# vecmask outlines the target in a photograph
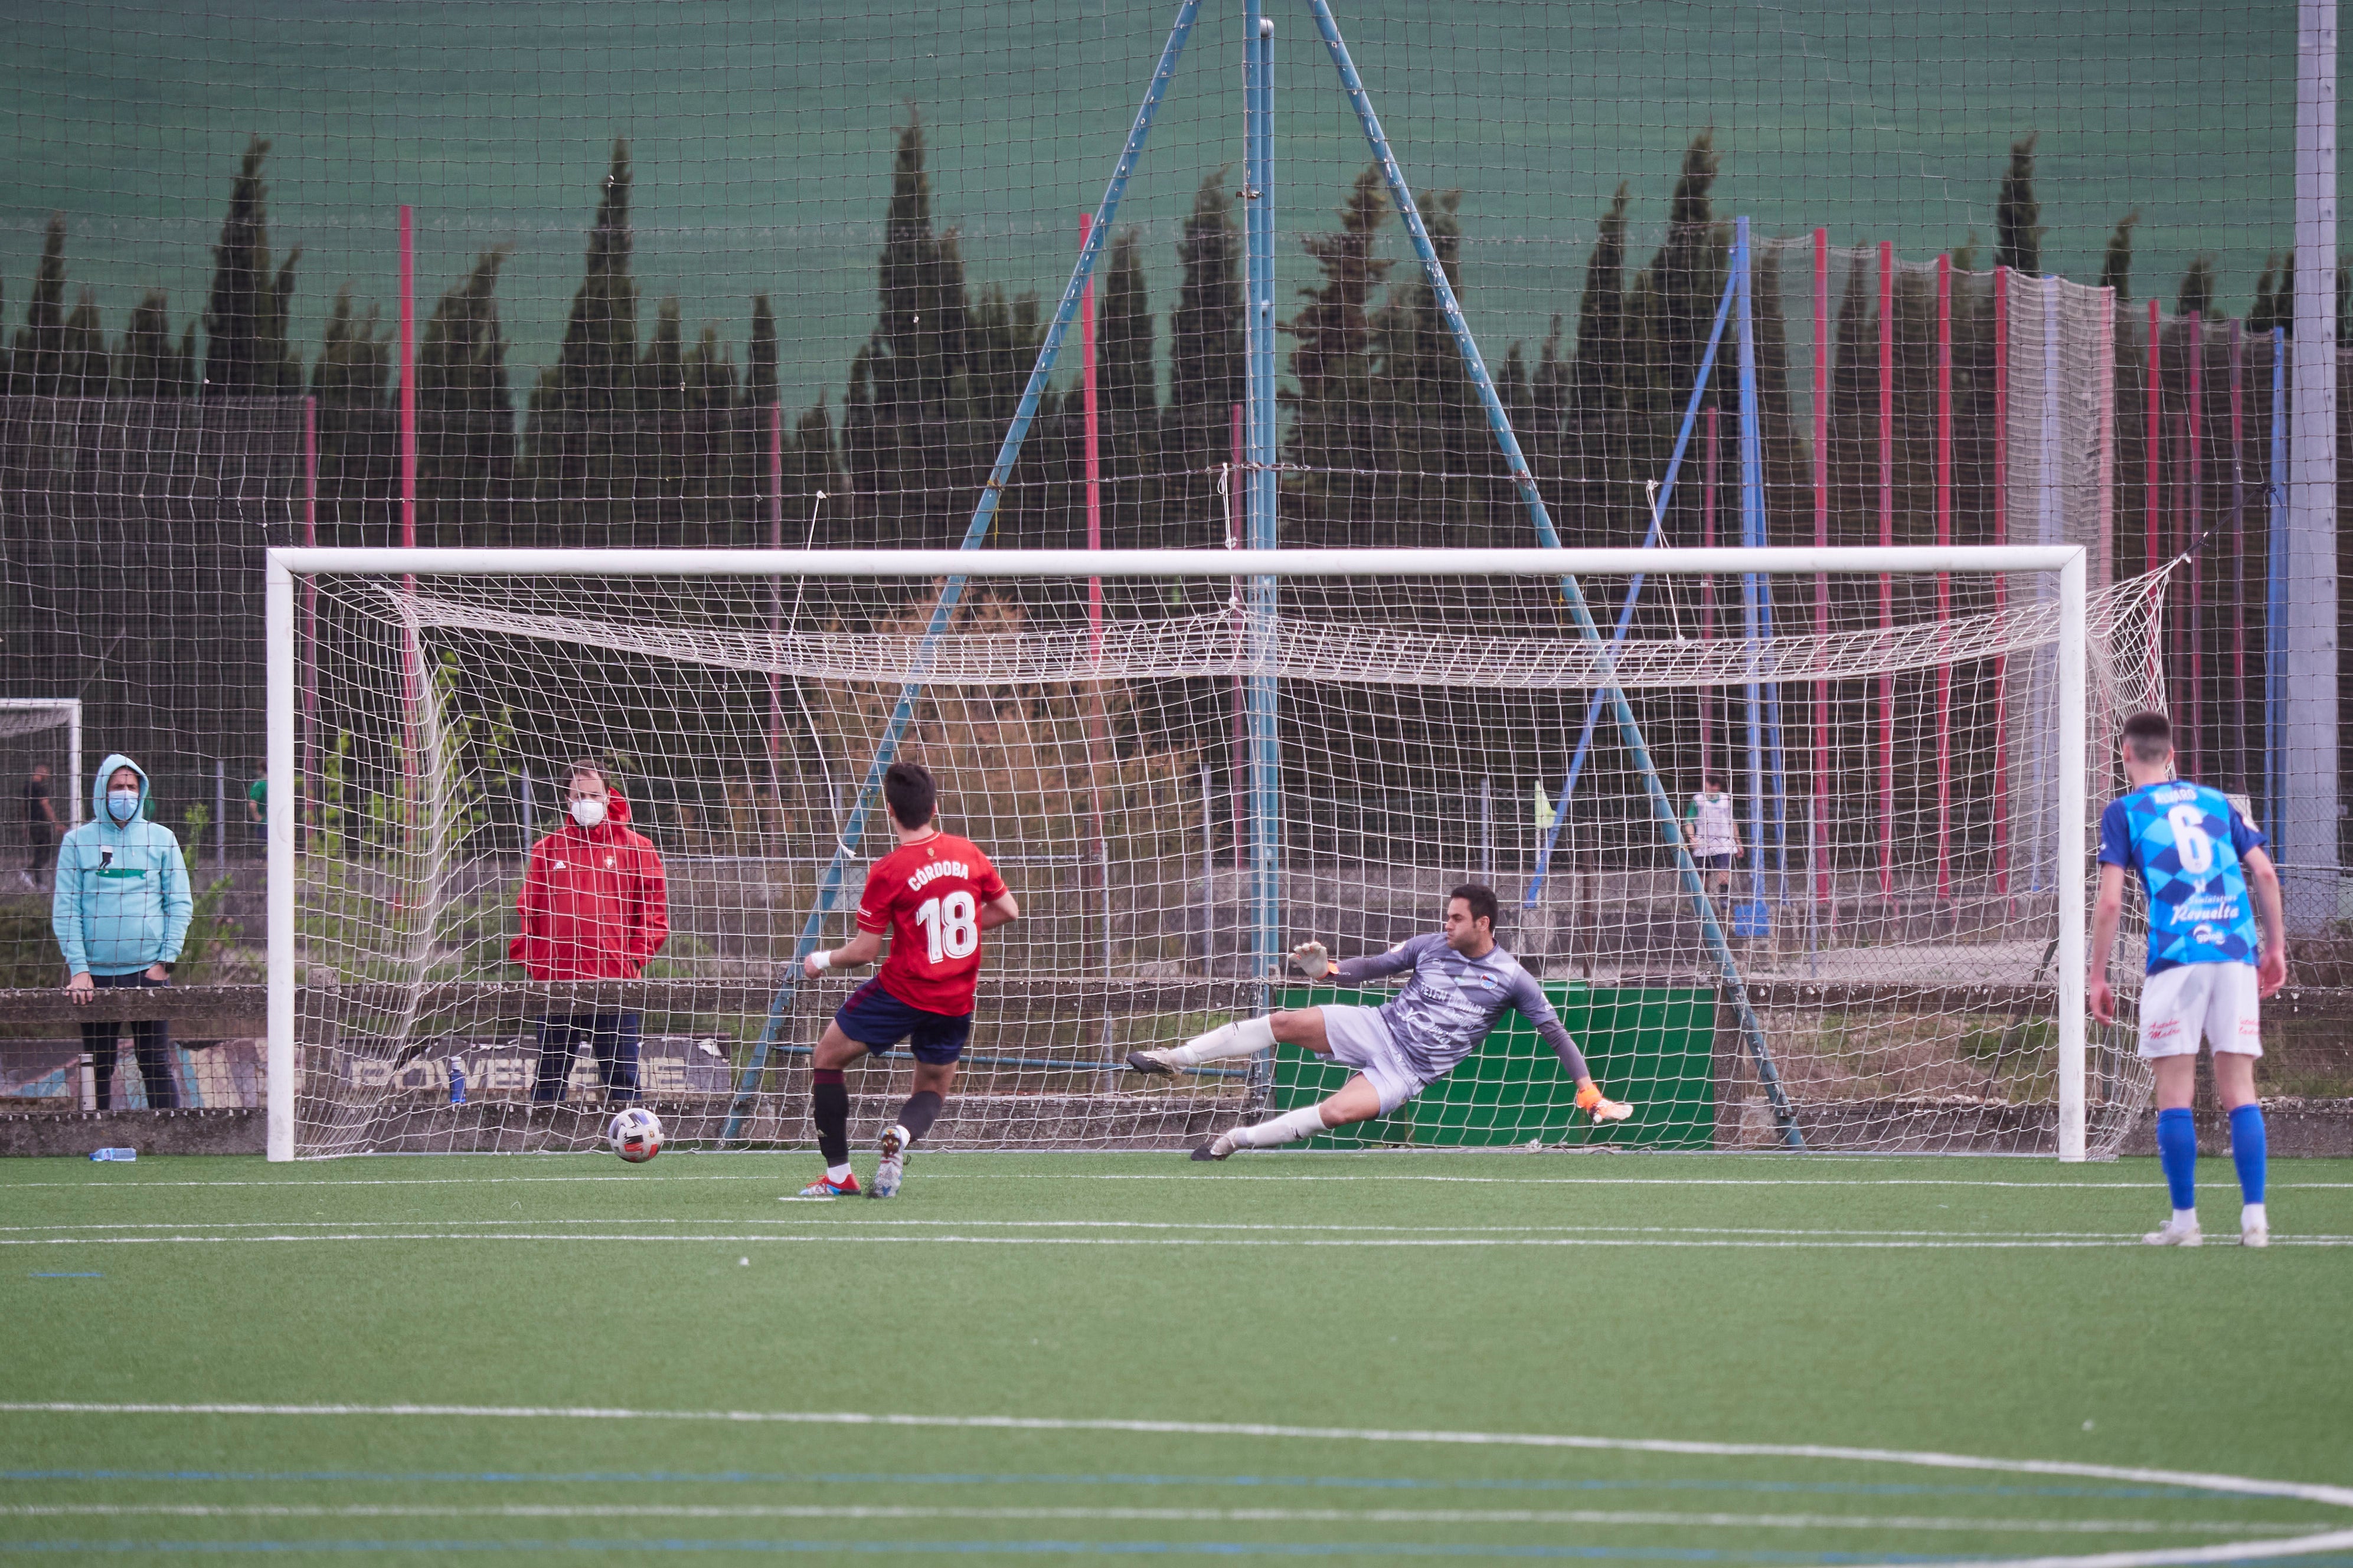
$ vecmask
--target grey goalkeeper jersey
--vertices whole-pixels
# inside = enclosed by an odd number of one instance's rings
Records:
[[[1500,944],[1481,958],[1469,958],[1449,948],[1441,933],[1420,934],[1382,953],[1345,961],[1334,966],[1334,979],[1348,986],[1411,970],[1412,977],[1401,992],[1378,1009],[1396,1044],[1427,1082],[1451,1070],[1484,1039],[1506,1008],[1519,1010],[1577,1079],[1589,1076],[1583,1057],[1537,983]]]

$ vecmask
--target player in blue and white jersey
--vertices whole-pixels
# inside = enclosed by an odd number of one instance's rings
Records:
[[[1499,903],[1491,889],[1470,883],[1450,894],[1443,932],[1419,935],[1385,952],[1333,964],[1321,942],[1305,942],[1291,955],[1313,981],[1331,976],[1345,986],[1410,971],[1411,980],[1393,999],[1379,1007],[1332,1005],[1292,1010],[1229,1024],[1176,1047],[1131,1053],[1130,1068],[1164,1077],[1218,1059],[1261,1054],[1282,1040],[1357,1070],[1339,1090],[1314,1106],[1302,1107],[1254,1126],[1233,1129],[1194,1149],[1194,1160],[1221,1160],[1240,1148],[1265,1149],[1392,1112],[1451,1070],[1481,1044],[1506,1008],[1516,1009],[1532,1024],[1577,1084],[1576,1103],[1598,1122],[1623,1121],[1633,1109],[1602,1096],[1579,1050],[1535,979],[1493,937]]]
[[[2212,1049],[2217,1094],[2230,1117],[2232,1151],[2242,1190],[2242,1243],[2267,1247],[2265,1128],[2254,1089],[2254,1061],[2262,1056],[2257,1001],[2276,993],[2286,979],[2286,945],[2280,885],[2262,833],[2215,789],[2175,778],[2169,721],[2161,714],[2143,711],[2126,721],[2121,758],[2132,789],[2105,808],[2100,833],[2101,885],[2092,931],[2088,997],[2095,1018],[2112,1023],[2116,1001],[2106,973],[2121,918],[2126,870],[2137,872],[2146,896],[2148,916],[2147,974],[2140,996],[2139,1053],[2153,1063],[2158,1107],[2157,1139],[2174,1212],[2167,1224],[2143,1238],[2153,1245],[2198,1246],[2201,1240],[2195,1205],[2196,1139],[2191,1107],[2200,1036]]]

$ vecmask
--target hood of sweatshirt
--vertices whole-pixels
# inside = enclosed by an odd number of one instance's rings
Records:
[[[100,765],[91,785],[92,820],[100,825],[120,831],[130,825],[116,823],[106,809],[108,783],[115,772],[127,767],[136,773],[140,782],[140,807],[132,821],[144,820],[147,813],[151,785],[146,772],[128,757],[120,753],[110,753]]]

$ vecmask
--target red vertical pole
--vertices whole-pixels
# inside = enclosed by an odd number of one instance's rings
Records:
[[[398,209],[398,254],[399,499],[402,548],[414,548],[417,542],[416,510],[417,464],[414,287],[415,283],[413,208],[404,204]],[[425,692],[425,677],[421,647],[414,629],[404,630],[404,671],[406,720],[404,734],[404,776],[411,806],[421,806],[417,751]],[[417,584],[414,574],[404,574],[404,589],[413,595]]]
[[[1719,412],[1713,405],[1705,410],[1703,473],[1702,548],[1711,548],[1715,545],[1719,470]],[[1704,776],[1711,774],[1714,710],[1711,687],[1702,684],[1699,694],[1700,747],[1701,772]],[[1704,574],[1701,585],[1701,636],[1704,642],[1713,641],[1715,626],[1715,576]]]
[[[1941,548],[1952,545],[1952,469],[1953,466],[1951,274],[1950,255],[1940,254],[1937,260],[1936,426],[1936,465],[1937,543]],[[1936,884],[1939,901],[1949,901],[1952,893],[1950,856],[1952,666],[1941,658],[1936,668]],[[1936,608],[1941,640],[1949,637],[1951,598],[1949,574],[1939,572],[1936,580]],[[1941,642],[1940,653],[1949,654],[1949,642]]]
[[[1245,744],[1244,681],[1238,668],[1231,684],[1231,747],[1233,832],[1237,868],[1247,868],[1249,838],[1244,805],[1247,795],[1247,749]],[[1245,409],[1242,404],[1234,404],[1231,412],[1231,452],[1227,488],[1227,548],[1240,549],[1244,536],[1243,519],[1244,490],[1248,477],[1245,466]],[[1230,613],[1234,647],[1239,655],[1244,636],[1241,579],[1234,578],[1231,584]]]
[[[1879,542],[1883,547],[1894,543],[1894,257],[1892,242],[1882,242],[1879,247],[1879,373],[1878,394]],[[1892,900],[1894,889],[1894,684],[1892,672],[1879,677],[1879,882],[1883,899]],[[1893,628],[1894,617],[1893,575],[1883,573],[1879,579],[1880,625],[1883,633]]]
[[[1085,498],[1088,550],[1098,552],[1102,547],[1101,488],[1097,355],[1094,311],[1094,280],[1092,270],[1082,285],[1080,310],[1081,322]],[[1104,606],[1103,580],[1098,576],[1089,578],[1090,658],[1099,661],[1102,650]],[[1080,236],[1082,251],[1091,235],[1092,216],[1090,211],[1080,214]]]
[[[2148,331],[2145,376],[2145,571],[2153,571],[2159,565],[2161,546],[2159,532],[2162,391],[2160,355],[2161,327],[2158,303],[2152,299],[2147,305]]]
[[[296,779],[290,783],[295,824],[302,824],[304,805],[311,797],[316,761],[317,695],[316,577],[306,574],[301,582],[302,626],[300,651],[302,674],[302,738]],[[314,548],[317,543],[318,461],[317,396],[310,395],[303,399],[302,432],[303,500],[301,539],[304,548]]]
[[[1829,546],[1829,250],[1826,228],[1818,227],[1813,234],[1813,358],[1812,370],[1814,542],[1819,549]],[[1820,903],[1831,905],[1832,879],[1825,851],[1826,816],[1831,774],[1830,755],[1829,683],[1814,681],[1812,740],[1815,808],[1810,825],[1810,858],[1815,868],[1815,897]],[[1830,630],[1829,575],[1817,573],[1814,586],[1814,628],[1817,638],[1825,643]]]
[[[2008,544],[2007,502],[2010,371],[2008,292],[2012,269],[2003,267],[1996,269],[1994,301],[1994,350],[1995,434],[1993,452],[1993,543]],[[2009,766],[2007,721],[2007,655],[1997,655],[1994,663],[1994,754],[1992,774],[1994,799],[1992,816],[1994,889],[1997,897],[2006,900],[2009,892]],[[1996,574],[1993,585],[1993,607],[1998,617],[2006,610],[2007,574]]]
[[[2184,519],[2185,548],[2190,548],[2189,645],[2191,668],[2188,693],[2188,750],[2189,777],[2202,778],[2203,667],[2203,589],[2202,552],[2194,548],[2202,531],[2205,505],[2202,457],[2202,319],[2193,312],[2186,321],[2189,361],[2189,409],[2187,416],[2187,481]]]
[[[783,446],[781,401],[766,409],[766,503],[770,550],[781,551],[783,544]],[[768,720],[767,730],[770,795],[776,813],[776,829],[781,845],[786,827],[782,784],[782,756],[781,673],[772,668],[767,675]],[[780,640],[783,633],[783,579],[773,576],[769,581],[769,626],[772,639]]]

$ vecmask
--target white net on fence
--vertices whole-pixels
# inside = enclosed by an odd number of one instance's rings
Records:
[[[1855,1149],[2051,1149],[2055,1127],[2056,889],[2013,868],[2055,853],[2055,830],[2001,763],[2003,666],[2049,649],[2056,616],[2028,578],[1898,581],[1894,625],[1881,626],[1876,583],[1838,583],[1831,625],[1810,624],[1813,578],[1651,576],[1628,641],[1607,664],[1577,635],[1553,580],[1285,579],[1261,613],[1229,578],[1106,581],[1097,620],[1086,579],[976,582],[934,638],[939,584],[840,579],[315,577],[300,588],[298,1143],[301,1152],[582,1146],[614,1101],[642,1098],[685,1140],[804,1141],[809,1050],[856,976],[797,983],[797,946],[836,847],[848,843],[842,893],[814,935],[842,942],[865,866],[889,846],[877,805],[860,836],[844,826],[911,676],[922,677],[898,750],[939,776],[944,823],[988,852],[1024,906],[1020,921],[988,934],[972,1046],[934,1142],[1017,1147],[1174,1146],[1257,1110],[1320,1093],[1327,1070],[1291,1055],[1160,1083],[1123,1071],[1125,1053],[1318,993],[1252,959],[1314,936],[1345,957],[1435,927],[1450,886],[1482,879],[1503,898],[1502,941],[1545,980],[1608,1093],[1639,1107],[1633,1121],[1590,1131],[1534,1036],[1511,1030],[1364,1138],[1420,1143],[1609,1141],[1687,1149],[1783,1143]],[[662,865],[667,937],[650,961],[579,981],[509,963],[525,858],[609,854],[561,815],[569,763],[596,762]],[[2094,767],[2120,711],[2147,703],[2151,594],[2128,583],[2094,597],[2091,615]],[[1819,717],[1839,755],[1868,747],[1883,676],[1902,670],[1906,704],[1889,844],[1808,832],[1809,819],[1868,817],[1878,780],[1809,771]],[[1694,877],[1662,826],[1728,760],[1743,852],[1727,888]],[[2094,1037],[2090,1142],[2111,1150],[2146,1091],[2129,1056]],[[1775,637],[1700,636],[1694,605],[1781,600]],[[1572,785],[1563,784],[1613,667],[1659,779],[1604,702]],[[852,1073],[856,1131],[869,1134],[904,1065]],[[1629,584],[1588,577],[1590,602],[1615,611]],[[1253,742],[1245,716],[1263,705],[1272,743]]]

